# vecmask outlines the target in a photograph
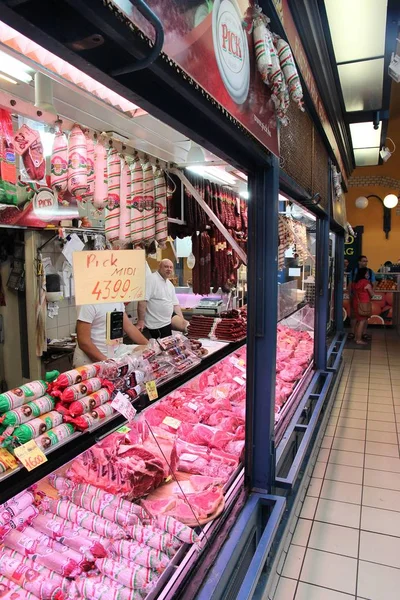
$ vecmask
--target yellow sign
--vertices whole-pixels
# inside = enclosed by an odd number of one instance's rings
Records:
[[[154,400],[158,399],[158,393],[156,385],[156,383],[154,380],[146,383],[146,390],[150,401],[154,401]]]
[[[7,468],[12,469],[13,469],[18,466],[18,463],[10,452],[4,448],[0,448],[0,463],[3,463]]]
[[[30,441],[14,449],[14,453],[26,469],[30,471],[38,467],[48,460],[47,458],[40,448],[38,446],[34,440],[30,440]]]
[[[92,251],[73,252],[73,269],[76,305],[137,301],[144,299],[145,287],[145,250]]]

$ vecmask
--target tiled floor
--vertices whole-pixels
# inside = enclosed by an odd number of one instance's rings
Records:
[[[298,523],[282,569],[280,581],[273,600],[400,600],[400,339],[395,332],[373,331],[372,351],[345,351],[346,366]]]

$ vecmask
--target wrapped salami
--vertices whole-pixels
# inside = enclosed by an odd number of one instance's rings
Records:
[[[94,377],[87,380],[83,383],[81,383],[68,387],[61,392],[60,390],[55,391],[53,395],[60,398],[63,403],[70,403],[78,400],[90,394],[99,390],[102,386],[102,381],[99,377]]]
[[[159,572],[162,572],[170,562],[170,558],[163,552],[139,543],[125,540],[119,540],[112,543],[112,550],[119,556],[123,557],[129,561]]]
[[[17,530],[13,530],[3,537],[3,541],[6,546],[18,552],[23,555],[27,556],[31,555],[34,561],[57,573],[63,577],[76,577],[81,571],[76,561],[69,556],[68,551],[72,552],[65,547],[66,552],[60,553],[51,548],[40,543],[39,541]]]
[[[21,586],[25,590],[31,592],[37,596],[42,600],[63,600],[64,596],[63,592],[56,582],[48,580],[40,574],[38,570],[23,565],[16,559],[10,558],[4,555],[0,555],[0,574]]]
[[[92,139],[90,136],[88,131],[86,131],[85,134],[87,146],[87,191],[85,199],[92,202],[94,197],[94,181],[95,177],[94,162],[94,144]]]
[[[121,159],[116,149],[112,148],[109,153],[107,160],[108,174],[108,192],[107,207],[105,213],[105,227],[106,237],[109,242],[117,241],[119,234],[120,197],[121,164]]]
[[[52,189],[62,196],[59,196],[59,201],[67,190],[68,174],[68,147],[67,138],[59,127],[54,138],[51,159],[51,176],[50,180]]]
[[[45,534],[38,531],[29,525],[23,531],[24,535],[32,539],[35,543],[53,550],[60,554],[65,555],[69,560],[73,560],[82,570],[89,570],[92,566],[92,561],[88,561],[83,554],[51,538]],[[53,569],[57,572],[57,569]]]
[[[17,204],[17,197],[16,188],[17,178],[16,161],[13,136],[14,137],[12,117],[8,110],[0,109],[0,201],[7,204]]]
[[[156,169],[154,186],[155,206],[155,238],[160,246],[164,246],[167,239],[168,233],[167,197],[167,190],[165,178],[163,171],[160,169]]]
[[[155,522],[159,529],[163,530],[169,533],[183,542],[192,544],[196,542],[198,538],[198,534],[191,528],[189,526],[185,525],[174,518],[170,516],[162,515],[158,515]]]
[[[288,43],[277,35],[274,35],[274,44],[277,51],[280,64],[289,91],[290,97],[302,111],[304,111],[303,102],[303,93],[301,83],[299,77],[290,47]]]
[[[168,533],[163,533],[162,531],[158,531],[149,526],[136,525],[133,527],[126,528],[126,531],[130,537],[138,542],[164,552],[169,556],[174,556],[176,549],[180,547],[181,543]]]
[[[87,141],[84,133],[78,124],[74,124],[70,133],[68,144],[68,190],[76,199],[81,201],[83,196],[87,193],[88,186],[87,179]]]
[[[53,410],[18,427],[13,431],[13,437],[17,439],[20,444],[24,444],[30,440],[35,438],[49,430],[61,424],[63,420],[62,415],[58,412]]]
[[[101,389],[81,399],[71,403],[69,406],[69,414],[74,418],[87,413],[102,405],[111,400],[111,394],[109,390],[105,388],[101,388]]]
[[[120,198],[119,230],[119,240],[122,242],[130,241],[130,230],[131,208],[131,179],[130,170],[128,165],[123,158],[121,162]]]
[[[107,152],[104,146],[101,142],[97,142],[94,148],[95,174],[94,185],[94,194],[93,203],[95,207],[100,210],[106,206],[108,195],[108,183],[107,160]]]
[[[108,578],[94,577],[77,579],[76,585],[81,598],[93,600],[140,600],[144,597],[140,593],[124,586],[118,584],[114,581]]]
[[[30,506],[34,504],[35,498],[33,493],[29,491],[24,491],[2,505],[0,507],[0,524],[5,525],[9,523],[13,517],[17,516]]]
[[[123,561],[118,562],[107,558],[96,560],[96,566],[102,574],[112,579],[118,583],[132,589],[146,589],[149,583],[158,579],[159,575],[151,570],[139,565],[130,565]]]
[[[72,370],[66,372],[59,375],[53,385],[53,387],[59,389],[63,389],[82,382],[95,377],[100,376],[101,372],[101,363],[94,363],[90,365],[85,365]]]
[[[5,577],[0,575],[0,596],[1,600],[39,600],[37,596],[25,590],[12,581]]]
[[[17,515],[15,515],[9,519],[7,523],[3,526],[8,530],[13,529],[17,529],[21,528],[28,523],[29,525],[32,521],[39,513],[38,509],[31,505],[24,509]]]
[[[30,401],[32,401],[44,396],[47,390],[47,382],[40,380],[36,381],[33,381],[22,386],[1,394],[0,395],[0,413],[6,412],[15,408],[17,408]]]
[[[130,166],[131,174],[131,192],[132,203],[130,227],[131,233],[131,239],[132,243],[137,244],[143,240],[143,218],[144,214],[143,195],[143,169],[138,155],[136,155],[134,161]]]
[[[123,529],[114,523],[96,515],[90,511],[81,509],[78,506],[67,500],[58,500],[46,499],[46,507],[51,513],[68,520],[78,525],[107,538],[120,539],[125,537],[125,533]]]
[[[136,515],[125,511],[110,504],[103,500],[90,495],[90,494],[78,491],[73,491],[69,497],[73,503],[106,519],[122,526],[133,525],[137,524],[140,518]]]
[[[79,552],[85,556],[89,560],[94,560],[94,558],[101,558],[107,556],[107,551],[104,545],[95,538],[91,538],[88,531],[84,528],[78,527],[73,523],[67,520],[54,515],[37,515],[32,522],[33,527],[53,539],[59,541],[66,546]]]
[[[35,438],[36,444],[44,450],[72,436],[75,431],[74,425],[69,423],[62,423],[43,434]]]
[[[63,417],[65,421],[74,425],[78,429],[83,431],[91,427],[96,424],[100,421],[112,415],[117,411],[111,406],[111,401],[103,405],[98,407],[94,410],[89,413],[80,416],[75,418],[67,416]]]
[[[33,418],[41,415],[54,409],[55,402],[48,394],[38,399],[27,403],[13,410],[6,412],[0,419],[0,423],[4,426],[16,426],[28,422]]]
[[[149,242],[155,238],[155,211],[154,188],[154,177],[153,168],[150,162],[147,162],[143,168],[143,203],[144,207],[143,220],[143,238],[145,242]]]

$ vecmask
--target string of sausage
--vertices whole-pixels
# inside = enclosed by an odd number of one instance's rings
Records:
[[[107,240],[110,242],[117,241],[119,234],[120,195],[121,165],[121,159],[116,149],[112,148],[109,153],[107,161],[108,173],[108,205],[105,211],[105,231]]]

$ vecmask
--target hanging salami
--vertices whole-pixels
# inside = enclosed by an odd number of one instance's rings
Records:
[[[108,181],[107,158],[107,153],[105,147],[101,142],[97,142],[94,148],[94,166],[95,172],[93,205],[100,210],[104,208],[106,204],[108,196]]]
[[[78,201],[82,201],[82,197],[87,193],[88,184],[87,183],[87,143],[86,138],[81,128],[78,124],[74,124],[70,133],[68,144],[68,190]]]
[[[131,208],[130,210],[131,187],[131,178],[129,166],[123,158],[121,164],[120,196],[119,234],[119,240],[125,242],[130,240],[131,233],[130,228]]]
[[[165,176],[162,170],[158,169],[155,175],[154,194],[155,192],[155,238],[160,246],[164,246],[167,239],[168,231],[167,202],[167,192]]]
[[[51,159],[51,173],[50,180],[52,189],[58,193],[61,197],[66,192],[68,180],[68,145],[66,137],[59,126],[54,138]],[[61,200],[60,196],[58,200]]]
[[[107,207],[105,213],[105,231],[107,240],[112,243],[118,239],[119,235],[120,198],[121,163],[120,157],[116,149],[112,148],[109,153],[107,160],[108,174],[108,194]]]
[[[154,179],[153,168],[150,162],[147,162],[143,168],[143,203],[144,207],[143,226],[143,238],[146,244],[154,239],[155,235],[155,216],[154,193]]]
[[[285,40],[274,34],[274,44],[277,51],[280,64],[286,83],[290,97],[302,111],[304,111],[303,102],[303,91],[292,53],[289,45]]]
[[[92,139],[90,136],[88,131],[86,131],[85,134],[87,145],[87,185],[88,185],[86,197],[85,199],[92,202],[94,195],[94,182],[95,178],[94,161],[94,144]]]
[[[131,205],[132,203],[130,226],[131,238],[132,244],[139,244],[143,239],[143,170],[139,156],[136,156],[133,163],[130,165],[131,175]]]

